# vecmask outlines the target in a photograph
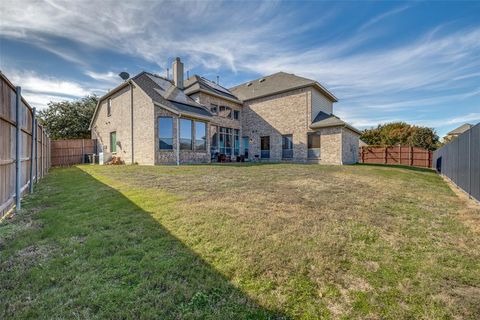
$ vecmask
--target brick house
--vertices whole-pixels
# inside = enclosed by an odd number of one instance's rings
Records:
[[[214,82],[195,75],[183,81],[183,64],[178,57],[173,64],[173,81],[145,71],[129,79],[100,98],[90,125],[93,138],[98,140],[102,146],[105,162],[115,155],[127,163],[156,164],[205,163],[221,160],[286,161],[337,164],[348,164],[357,162],[359,138],[360,132],[334,115],[332,106],[338,99],[316,81],[291,74],[280,72],[227,89]]]

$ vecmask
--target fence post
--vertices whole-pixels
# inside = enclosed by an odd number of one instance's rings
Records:
[[[16,210],[18,211],[21,207],[21,200],[20,202],[21,194],[21,190],[20,186],[21,180],[21,162],[20,151],[21,139],[20,132],[21,134],[20,123],[21,99],[21,87],[17,86],[16,89],[16,183],[15,181],[16,187]]]
[[[34,140],[36,131],[35,128],[35,119],[36,109],[32,107],[32,115],[31,136],[30,165],[30,179],[29,192],[33,194],[33,166],[34,162],[33,158],[34,154]]]
[[[35,181],[37,184],[38,180],[38,126],[37,119],[35,119]]]
[[[409,159],[410,166],[413,166],[413,148],[414,147],[410,146]]]
[[[384,164],[387,164],[387,148],[389,147],[384,147]]]

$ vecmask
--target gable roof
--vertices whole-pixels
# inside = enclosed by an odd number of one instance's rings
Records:
[[[243,101],[259,98],[292,90],[310,86],[315,87],[333,102],[337,102],[338,100],[335,96],[320,84],[314,80],[283,72],[279,72],[268,76],[264,77],[238,85],[229,89],[233,94]]]
[[[458,127],[447,133],[447,135],[459,135],[473,127],[473,125],[466,123]]]
[[[322,111],[320,111],[318,115],[315,118],[310,126],[311,129],[315,129],[331,127],[336,127],[338,126],[345,127],[358,134],[361,135],[361,132],[357,129],[347,123],[336,116],[332,114],[328,114]]]
[[[188,95],[190,95],[201,91],[215,95],[238,103],[241,104],[241,101],[238,100],[236,96],[231,93],[228,89],[216,83],[198,75],[194,75],[185,80],[184,85],[184,92]]]
[[[203,118],[208,120],[212,115],[208,110],[185,94],[182,90],[180,90],[168,79],[144,71],[117,86],[99,99],[91,121],[89,129],[91,129],[96,117],[100,103],[107,98],[130,84],[135,84],[149,96],[154,104],[161,106],[177,114],[184,114],[188,116]]]

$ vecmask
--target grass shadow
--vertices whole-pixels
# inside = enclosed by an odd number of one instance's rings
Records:
[[[0,290],[3,296],[0,300],[0,318],[49,318],[53,315],[58,318],[103,318],[127,319],[136,318],[185,319],[282,319],[287,317],[277,311],[261,306],[236,287],[224,276],[161,225],[157,220],[118,191],[97,180],[79,168],[61,168],[52,170],[34,195],[25,199],[24,211],[6,225],[0,226],[0,235],[5,244],[0,253]],[[177,199],[165,195],[163,210],[172,210]],[[14,232],[2,233],[1,229],[21,224],[30,221]]]
[[[403,169],[412,171],[430,173],[434,173],[435,171],[434,169],[428,168],[410,166],[402,165],[382,164],[368,163],[356,163],[358,164],[354,164],[354,166],[377,167],[394,168],[399,169]]]

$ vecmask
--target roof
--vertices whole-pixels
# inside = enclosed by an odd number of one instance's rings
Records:
[[[473,125],[467,123],[462,125],[447,133],[447,135],[459,135],[473,127]]]
[[[337,126],[345,127],[351,130],[360,135],[361,133],[360,131],[347,123],[336,116],[332,114],[328,114],[322,111],[321,111],[315,118],[309,128],[316,129],[331,127],[339,127]]]
[[[283,72],[279,72],[268,76],[264,77],[238,85],[229,89],[237,98],[244,101],[254,99],[288,91],[300,88],[311,86],[315,87],[327,97],[334,102],[339,101],[335,96],[320,84],[314,80]]]
[[[236,96],[231,93],[228,89],[216,83],[198,75],[194,75],[184,81],[184,92],[188,95],[201,91],[225,98],[229,100],[233,100],[234,102],[241,103]]]
[[[136,84],[156,103],[160,105],[176,111],[179,113],[187,113],[192,116],[211,117],[212,115],[207,109],[192,99],[181,90],[180,90],[168,79],[152,74],[146,72],[142,72],[131,79]]]

